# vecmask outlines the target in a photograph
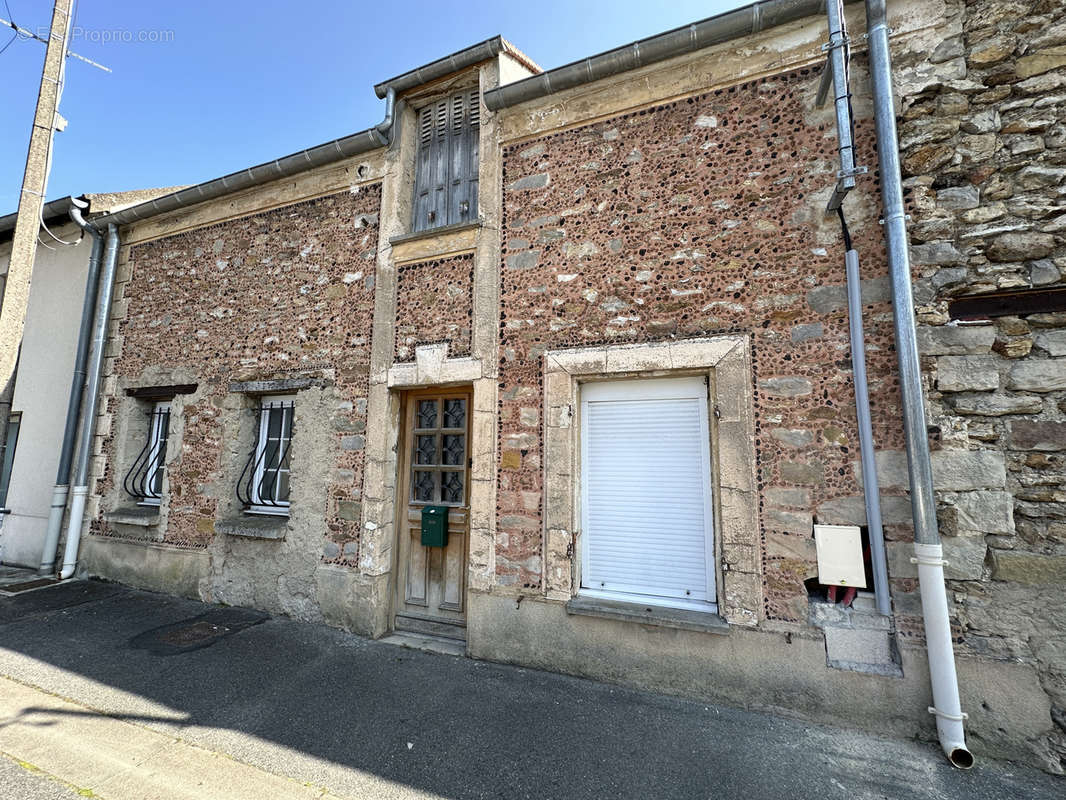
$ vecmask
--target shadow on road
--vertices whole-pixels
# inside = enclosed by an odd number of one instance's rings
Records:
[[[32,683],[35,666],[23,656],[103,684],[96,698],[73,697],[97,709],[109,690],[118,690],[173,710],[174,716],[138,712],[118,694],[103,705],[106,712],[131,722],[217,729],[246,737],[237,758],[291,774],[290,765],[278,765],[275,745],[441,797],[675,798],[910,798],[1061,797],[1061,782],[1035,771],[986,764],[967,774],[952,770],[929,746],[886,740],[723,707],[658,696],[542,672],[399,649],[320,626],[269,617],[256,611],[217,607],[92,581],[70,583],[0,600],[0,673]],[[62,722],[56,712],[25,709],[25,718],[37,725]]]

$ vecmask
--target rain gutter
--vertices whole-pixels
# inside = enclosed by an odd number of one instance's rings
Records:
[[[484,99],[487,107],[494,111],[509,107],[682,55],[800,20],[825,14],[825,0],[767,0],[758,2],[604,52],[485,92]]]

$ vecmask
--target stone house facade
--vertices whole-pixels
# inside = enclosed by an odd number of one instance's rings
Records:
[[[839,169],[833,109],[816,107],[826,20],[814,15],[506,106],[499,89],[541,73],[527,57],[499,38],[427,67],[376,86],[397,97],[390,141],[250,188],[124,223],[82,566],[92,575],[337,626],[374,637],[445,638],[470,655],[917,736],[931,731],[921,609],[911,555],[912,530],[868,77],[861,46],[850,65],[859,163],[872,168],[844,204],[853,245],[861,254],[868,366],[894,615],[878,616],[864,594],[849,608],[833,602],[819,584],[814,524],[865,526],[840,224],[824,212]],[[901,1],[890,8],[921,349],[959,678],[973,749],[1062,770],[1066,753],[1066,532],[1063,511],[1066,385],[1063,290],[1066,163],[1066,17],[1055,2]],[[662,551],[617,551],[588,532],[609,519],[621,530],[651,514],[680,531],[700,519],[705,539],[664,538]],[[474,180],[455,159],[435,195],[416,192],[432,137],[473,158]],[[441,508],[444,546],[424,547],[426,507]],[[863,30],[862,6],[847,6],[849,30]],[[1008,313],[971,305],[994,294]],[[675,587],[669,572],[683,562],[688,573]]]

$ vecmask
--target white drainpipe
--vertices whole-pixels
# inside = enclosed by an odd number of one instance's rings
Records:
[[[39,575],[50,575],[54,573],[57,550],[61,534],[63,519],[66,509],[87,373],[101,262],[103,258],[104,237],[94,226],[84,220],[82,209],[88,207],[88,203],[72,198],[72,205],[68,213],[73,221],[92,237],[92,247],[87,274],[74,370],[56,479],[39,570]]]
[[[975,761],[966,745],[963,725],[966,715],[961,711],[944,579],[942,549],[938,530],[916,336],[908,241],[902,189],[885,0],[866,0],[867,31],[882,195],[884,231],[892,288],[893,310],[913,520],[915,529],[915,559],[918,569],[933,699],[929,712],[935,714],[940,744],[952,765],[969,769]]]

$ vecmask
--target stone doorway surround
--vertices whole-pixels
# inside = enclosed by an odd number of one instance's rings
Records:
[[[467,590],[488,590],[494,581],[495,561],[495,476],[497,383],[494,378],[485,375],[482,360],[474,357],[447,358],[448,343],[417,345],[413,362],[393,365],[387,372],[390,413],[390,430],[386,438],[397,442],[400,432],[400,393],[405,390],[463,385],[472,386],[469,452],[471,460],[470,476],[469,547],[467,557]],[[390,504],[394,510],[402,505],[395,502],[395,489],[399,482],[392,480]]]
[[[545,504],[544,589],[547,600],[569,601],[580,584],[580,565],[576,556],[580,534],[580,473],[579,390],[582,383],[601,379],[627,377],[644,378],[707,375],[712,406],[710,416],[712,479],[720,615],[730,624],[755,626],[762,615],[762,581],[755,470],[753,384],[749,336],[736,335],[632,345],[608,345],[546,352],[543,357],[545,440]]]

